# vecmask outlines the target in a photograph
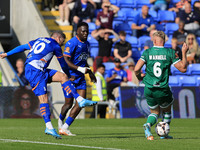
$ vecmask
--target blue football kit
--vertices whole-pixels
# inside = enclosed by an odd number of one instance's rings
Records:
[[[69,57],[70,57],[70,61],[74,64],[78,66],[85,67],[86,67],[87,61],[89,50],[88,51],[89,46],[89,42],[87,41],[83,42],[76,36],[71,39],[65,44],[64,54],[62,55]],[[86,90],[86,86],[85,75],[82,73],[76,70],[70,68],[69,71],[71,76],[75,76],[75,80],[71,82],[75,85],[76,89],[81,89]],[[72,96],[68,95],[67,98],[69,98]]]
[[[110,70],[109,69],[108,76],[109,78],[112,77],[113,74],[117,74],[117,75],[113,80],[109,82],[110,84],[113,83],[120,84],[123,80],[123,78],[127,78],[127,74],[125,70],[117,69],[118,68],[114,68]]]

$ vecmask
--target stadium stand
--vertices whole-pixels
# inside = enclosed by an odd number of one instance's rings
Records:
[[[122,8],[121,11],[123,11],[126,15],[128,21],[133,21],[139,12],[140,11],[134,10],[131,8]]]
[[[186,69],[188,70],[184,73],[181,72],[177,69],[176,68],[174,65],[171,65],[171,72],[173,76],[180,75],[189,75],[189,69]]]
[[[114,17],[114,21],[125,21],[126,19],[126,13],[125,15],[124,11],[119,10],[117,13],[117,15],[118,16]]]
[[[200,64],[191,64],[188,66],[189,74],[192,75],[200,75]]]
[[[125,31],[127,34],[132,35],[132,31],[128,23],[123,23],[121,24],[115,24],[114,31],[117,33],[119,33],[119,31]]]
[[[141,38],[140,36],[138,40],[139,42],[139,50],[143,50],[145,41],[148,40],[150,40],[150,37],[148,36],[141,36]]]
[[[177,76],[169,76],[169,85],[172,86],[180,86],[179,79],[179,77]]]
[[[146,5],[150,8],[152,5],[149,0],[136,0],[136,6],[138,10],[140,8],[144,5]]]
[[[89,33],[90,33],[94,30],[96,30],[96,26],[94,22],[90,22],[89,24],[88,22],[89,28]]]
[[[167,23],[165,26],[165,35],[166,33],[168,37],[173,35],[174,31],[178,30],[179,26],[178,28],[178,24],[174,23]]]
[[[163,22],[174,22],[175,21],[175,17],[173,12],[169,11],[160,11],[162,10],[158,11],[158,19],[159,17],[158,21]]]
[[[196,78],[192,76],[180,76],[179,80],[182,87],[183,86],[198,86],[196,80]]]
[[[99,48],[97,47],[91,47],[90,50],[90,55],[93,59],[97,57],[98,56],[98,52]]]
[[[122,8],[136,8],[136,1],[134,0],[119,0],[119,7]]]

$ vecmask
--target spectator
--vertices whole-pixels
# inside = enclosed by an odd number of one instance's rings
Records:
[[[193,6],[194,13],[197,15],[197,18],[200,18],[200,1],[196,1]]]
[[[179,2],[175,4],[175,7],[169,8],[168,11],[175,11],[177,14],[179,11],[180,10],[184,10],[185,8],[185,4],[191,3],[189,2],[192,0],[180,0]]]
[[[106,62],[110,61],[112,62],[114,60],[112,56],[111,55],[111,51],[113,43],[117,41],[119,38],[117,34],[113,30],[109,29],[102,29],[97,32],[92,34],[93,37],[97,40],[98,40],[99,46],[99,50],[98,55],[95,59],[93,65],[94,71],[96,71],[96,66],[100,65],[102,62]],[[110,34],[112,34],[116,37],[114,38],[109,38]]]
[[[114,51],[114,57],[115,57],[121,60],[119,61],[123,63],[126,62],[134,62],[133,58],[132,57],[132,48],[130,43],[125,40],[126,38],[126,32],[124,31],[120,31],[119,34],[120,41],[115,44]]]
[[[63,0],[63,3],[59,5],[59,10],[60,18],[59,20],[55,20],[56,23],[61,26],[65,26],[70,25],[69,19],[70,15],[70,11],[74,8],[75,2],[75,0]]]
[[[101,9],[102,1],[103,0],[92,0],[95,4],[95,9]]]
[[[150,3],[153,3],[153,6],[149,9],[155,11],[162,10],[166,10],[167,8],[167,0],[150,0]]]
[[[39,110],[39,102],[38,98],[34,94],[32,91],[32,90],[27,89],[23,87],[21,87],[15,91],[13,97],[13,105],[16,112],[16,113],[11,116],[11,118],[41,118],[41,116],[35,113],[38,108]]]
[[[77,31],[77,24],[80,22],[87,22],[87,23],[92,21],[94,14],[94,8],[92,4],[87,0],[77,0],[75,3],[75,5],[72,12],[73,20],[73,30],[74,32]]]
[[[127,84],[133,86],[139,86],[139,81],[135,74],[134,70],[135,66],[136,65],[132,62],[131,62],[126,65],[128,65],[128,69],[126,69],[127,75],[127,80],[128,80]]]
[[[195,33],[193,34],[199,35],[198,31],[199,27],[199,23],[198,21],[200,18],[198,18],[198,17],[193,11],[192,13],[191,4],[187,3],[189,4],[185,4],[185,10],[179,11],[179,12],[176,19],[176,21],[177,25],[180,21],[180,20],[185,22],[185,24],[184,29],[188,32]]]
[[[152,47],[153,47],[153,34],[158,31],[154,29],[150,31],[149,35],[151,39],[145,41],[144,46],[144,50],[148,49]]]
[[[171,42],[172,48],[173,49],[175,50],[175,54],[178,55],[179,58],[182,59],[182,52],[180,48],[179,46],[178,48],[178,40],[176,38],[172,38]]]
[[[122,69],[121,63],[120,59],[116,58],[114,60],[115,68],[114,68],[110,70],[109,69],[108,76],[106,79],[107,83],[107,88],[108,100],[115,100],[116,97],[113,95],[113,91],[115,88],[120,86],[120,84],[124,83],[122,82],[127,82],[127,75],[126,71]]]
[[[23,83],[24,85],[28,85],[29,83],[25,76],[24,63],[25,62],[21,59],[18,59],[16,62],[16,68],[17,74]]]
[[[149,32],[153,29],[155,29],[156,25],[155,27],[155,23],[152,16],[148,14],[149,10],[148,6],[144,5],[142,8],[142,13],[137,15],[135,19],[134,18],[133,23],[131,27],[133,30],[133,36],[135,36],[139,37],[143,35],[149,35]]]
[[[187,53],[187,60],[189,64],[194,63],[199,63],[200,50],[199,47],[198,43],[197,43],[195,35],[190,33],[190,34],[187,35],[186,40],[186,44],[188,45],[189,49]]]
[[[100,27],[100,29],[112,29],[112,24],[114,16],[119,10],[119,7],[115,6],[116,5],[111,5],[111,3],[109,2],[105,2],[102,4],[102,8],[103,10],[98,13],[97,18],[95,22],[96,25]],[[96,31],[97,30],[93,31],[96,32]]]
[[[106,67],[102,64],[100,64],[97,69],[97,72],[95,74],[97,81],[94,85],[93,83],[92,94],[92,100],[95,101],[107,101],[107,97],[106,82],[104,78],[105,68]],[[100,114],[100,118],[105,118],[106,113],[106,109],[107,105],[98,105],[97,115],[98,113]],[[95,118],[95,107],[94,105],[93,111],[90,117],[91,118]]]
[[[49,10],[53,11],[57,10],[58,7],[60,3],[60,0],[42,0],[41,7],[42,5],[42,10],[47,11],[51,11]]]
[[[177,42],[178,46],[182,47],[182,46],[185,41],[186,37],[188,33],[184,30],[185,23],[183,21],[179,21],[179,25],[178,23],[179,27],[179,29],[173,33],[173,38],[176,38],[177,40]]]

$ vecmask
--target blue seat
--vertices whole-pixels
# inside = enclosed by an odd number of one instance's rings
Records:
[[[171,71],[172,75],[189,75],[190,74],[188,68],[187,71],[184,73],[180,72],[174,65],[171,65]]]
[[[119,4],[118,5],[118,0],[109,0],[111,4],[118,6]]]
[[[159,31],[165,31],[165,25],[163,24],[156,24],[156,29]]]
[[[179,80],[182,87],[183,86],[198,86],[196,79],[196,77],[194,76],[180,76]]]
[[[137,49],[138,49],[138,42],[137,38],[129,35],[126,36],[126,41],[130,43],[132,47],[132,48]]]
[[[139,37],[138,41],[139,39],[139,50],[143,50],[144,46],[144,43],[148,40],[150,40],[150,37],[148,36],[143,36]]]
[[[118,33],[120,31],[125,31],[127,34],[132,35],[132,30],[129,25],[128,23],[124,23],[120,24],[116,24],[114,28],[114,31]]]
[[[132,53],[132,57],[136,63],[139,59],[140,59],[141,55],[140,51],[136,50],[133,50]]]
[[[117,12],[117,16],[115,18],[114,16],[114,21],[125,21],[126,20],[126,16],[125,12],[124,12],[120,10]]]
[[[177,76],[169,76],[169,86],[180,86],[179,79],[179,77]]]
[[[178,30],[179,27],[178,24],[174,23],[166,23],[165,28],[165,32],[168,36],[173,35],[174,31]]]
[[[92,22],[90,22],[89,24],[88,22],[89,29],[89,33],[90,33],[95,30],[96,30],[96,24]]]
[[[99,47],[98,49],[98,47],[91,47],[90,50],[90,57],[94,58],[95,60],[96,56],[98,56]]]
[[[136,0],[136,5],[137,9],[143,7],[141,6],[146,5],[150,8],[152,5],[149,0]]]
[[[105,62],[103,63],[105,66],[105,72],[104,77],[107,77],[107,75],[109,71],[110,70],[115,67],[115,64],[112,62]]]
[[[174,22],[175,18],[174,13],[171,11],[163,11],[159,10],[158,13],[158,17],[159,19],[157,20],[162,22],[165,21],[170,22]]]
[[[101,9],[95,9],[94,16],[96,18],[99,12],[103,10]]]
[[[167,43],[166,41],[164,47],[169,48],[171,48],[172,47],[171,42],[172,37],[169,37],[167,41]]]
[[[121,8],[125,8],[123,7],[128,8],[136,8],[136,5],[135,0],[118,0],[119,2],[120,9]]]
[[[190,64],[188,67],[190,74],[191,75],[200,75],[200,64]]]
[[[126,15],[128,21],[133,21],[138,14],[140,12],[136,10],[134,10],[131,8],[122,8],[121,11],[123,11]]]
[[[149,15],[151,15],[153,17],[154,21],[158,21],[158,16],[157,12],[153,10],[149,10]]]
[[[98,47],[98,41],[91,36],[91,34],[89,34],[88,37],[88,42],[89,42],[91,47]]]
[[[195,76],[196,78],[197,86],[200,86],[200,76]]]
[[[199,45],[200,45],[200,37],[196,37],[198,38],[196,39]]]
[[[116,21],[114,20],[112,24],[113,30],[116,25],[124,23],[123,21]]]

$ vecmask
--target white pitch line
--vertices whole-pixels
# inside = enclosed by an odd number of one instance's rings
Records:
[[[98,147],[90,146],[75,145],[66,144],[58,143],[41,142],[35,141],[16,140],[8,139],[0,139],[0,141],[8,142],[21,143],[28,143],[37,144],[52,145],[64,146],[69,147],[74,147],[85,148],[96,149],[111,150],[122,150],[124,149],[109,148]]]

